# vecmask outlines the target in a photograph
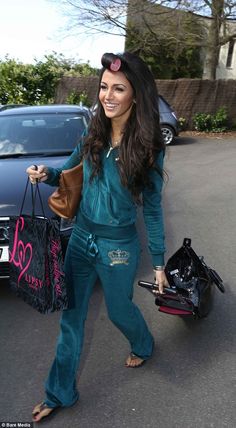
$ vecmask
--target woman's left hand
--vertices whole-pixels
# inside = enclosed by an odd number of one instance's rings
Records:
[[[154,269],[154,278],[155,282],[159,287],[159,293],[163,295],[164,289],[163,289],[165,286],[168,287],[168,283],[166,275],[164,271],[165,270],[155,271]]]

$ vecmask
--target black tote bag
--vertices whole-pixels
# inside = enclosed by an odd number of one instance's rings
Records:
[[[10,217],[9,255],[10,273],[10,285],[12,290],[21,298],[30,305],[41,313],[46,313],[69,308],[68,307],[67,291],[63,269],[63,257],[60,236],[59,221],[55,219],[50,219],[45,217],[41,198],[38,183],[33,187],[31,183],[32,212],[31,215],[22,214],[24,203],[26,196],[29,182],[28,178],[26,186],[21,209],[19,216]],[[37,196],[40,199],[43,216],[35,215],[35,204]]]

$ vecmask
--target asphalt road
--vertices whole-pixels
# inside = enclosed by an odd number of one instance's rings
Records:
[[[140,369],[126,369],[123,364],[130,349],[125,339],[108,320],[101,290],[98,284],[92,297],[86,327],[84,354],[79,374],[79,386],[81,398],[78,404],[57,414],[52,420],[43,423],[43,427],[60,428],[64,427],[95,428],[236,428],[236,387],[236,342],[235,338],[236,316],[235,304],[236,276],[235,258],[236,250],[236,170],[235,166],[236,152],[236,141],[232,139],[179,139],[175,145],[167,148],[166,167],[169,179],[164,191],[164,206],[166,226],[167,258],[181,246],[184,237],[192,237],[192,245],[197,254],[205,256],[205,261],[217,270],[224,280],[227,292],[223,295],[216,289],[213,309],[207,319],[186,322],[178,317],[162,314],[158,311],[151,294],[139,287],[135,287],[135,300],[142,310],[155,338],[156,346],[153,358]],[[41,315],[10,293],[6,284],[0,284],[0,421],[23,422],[30,421],[32,407],[43,399],[43,382],[53,357],[58,329],[59,314]],[[138,223],[143,245],[143,255],[138,278],[151,279],[152,275],[150,260],[146,253],[146,242],[143,236],[143,225],[140,219]]]

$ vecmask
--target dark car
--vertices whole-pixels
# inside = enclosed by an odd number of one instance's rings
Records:
[[[40,106],[22,107],[3,110],[0,114],[0,236],[0,278],[7,278],[9,274],[8,234],[9,230],[9,217],[15,215],[19,215],[22,200],[27,178],[26,169],[29,165],[36,164],[42,164],[54,167],[60,167],[71,153],[89,124],[91,113],[86,107],[82,107],[69,105],[52,105],[48,106]],[[47,202],[48,196],[53,192],[53,188],[44,184],[40,184],[40,189],[42,196],[45,213],[46,216],[50,217],[54,216],[53,212],[49,209]],[[73,225],[72,221],[61,219],[60,225],[63,247],[67,242]],[[30,197],[26,201],[24,213],[31,214]],[[36,214],[42,215],[39,205],[36,209]]]
[[[0,105],[0,112],[8,109],[16,108],[26,106],[25,104],[6,104],[4,105]]]
[[[160,122],[161,128],[164,139],[166,145],[171,144],[174,140],[174,138],[178,135],[179,129],[179,125],[177,117],[174,111],[167,101],[160,94],[159,96],[159,102]]]

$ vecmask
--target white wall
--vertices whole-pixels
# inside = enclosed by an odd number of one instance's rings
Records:
[[[236,79],[236,42],[235,40],[232,60],[231,67],[226,67],[228,52],[229,47],[229,43],[226,44],[221,47],[219,59],[219,64],[217,68],[216,74],[216,78],[219,79]]]

